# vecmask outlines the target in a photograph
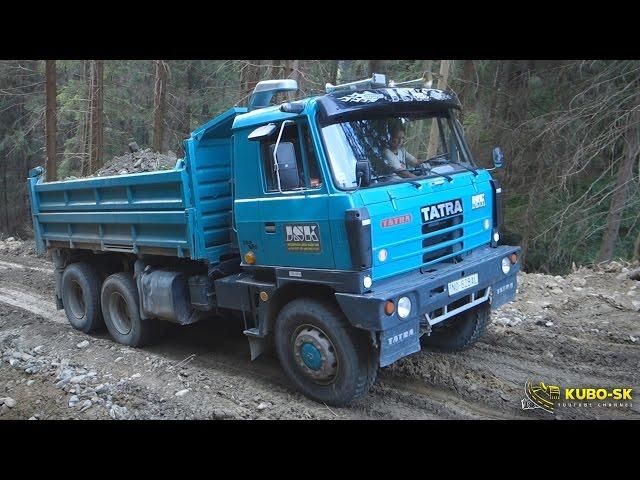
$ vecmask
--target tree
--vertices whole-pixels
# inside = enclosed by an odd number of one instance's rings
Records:
[[[337,83],[338,68],[339,64],[339,60],[332,60],[330,66],[329,79],[326,81],[334,85]]]
[[[154,111],[153,134],[153,148],[155,151],[164,152],[164,131],[166,111],[166,94],[168,79],[168,67],[166,62],[162,60],[156,60],[156,77],[154,89]]]
[[[604,234],[600,250],[598,256],[598,262],[604,262],[612,260],[620,228],[622,214],[627,202],[629,185],[632,181],[633,177],[633,170],[636,160],[640,154],[640,106],[637,106],[633,112],[629,114],[627,128],[624,138],[624,151],[618,171],[614,191],[610,205]]]
[[[90,163],[93,172],[101,168],[103,159],[104,134],[103,123],[103,101],[104,69],[104,60],[96,60],[92,62],[93,72],[91,90],[91,140]]]
[[[371,76],[375,73],[381,73],[381,71],[384,65],[384,61],[380,60],[369,60],[368,63],[368,72],[369,76]]]
[[[57,105],[56,100],[57,96],[56,75],[56,60],[45,60],[45,81],[46,103],[45,123],[46,149],[46,177],[47,181],[53,181],[57,180],[57,149],[56,145],[57,133]]]
[[[441,90],[446,90],[448,83],[448,78],[451,65],[454,61],[446,60],[441,60],[438,80],[437,81],[437,88]],[[436,153],[438,145],[438,128],[436,120],[434,119],[431,126],[429,142],[427,152],[427,158],[432,158]]]

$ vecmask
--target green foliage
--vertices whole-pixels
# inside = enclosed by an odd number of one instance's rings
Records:
[[[449,87],[460,94],[466,87],[462,120],[472,152],[482,167],[491,165],[491,149],[499,144],[505,152],[506,169],[494,172],[505,190],[505,235],[524,245],[526,269],[563,273],[573,265],[594,262],[603,237],[615,182],[626,118],[633,107],[640,104],[637,83],[640,72],[639,61],[564,61],[474,60],[470,78],[462,60],[454,62],[449,75]],[[15,231],[28,215],[24,186],[25,169],[44,164],[44,64],[40,61],[0,61],[0,201],[21,206],[14,213],[0,207],[0,231]],[[246,104],[248,75],[256,80],[286,76],[285,60],[170,60],[164,140],[166,148],[182,155],[182,141],[198,126],[232,106]],[[154,109],[155,68],[154,61],[112,60],[104,62],[104,159],[123,154],[132,140],[142,148],[151,146]],[[87,63],[81,60],[57,61],[59,177],[78,176],[87,153],[85,131],[88,110]],[[624,212],[614,255],[630,259],[634,243],[640,231],[640,190],[636,165]],[[300,60],[295,75],[301,86],[298,97],[323,93],[335,60]],[[420,78],[426,67],[426,60],[385,60],[379,72],[397,82]],[[337,82],[348,82],[369,76],[369,60],[341,60],[337,62]],[[427,145],[428,129],[424,128],[425,138],[415,138],[415,145]],[[437,76],[441,61],[431,62],[431,72]]]

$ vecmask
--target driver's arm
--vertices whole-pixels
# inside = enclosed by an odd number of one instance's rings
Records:
[[[412,165],[415,166],[419,165],[420,163],[420,161],[415,157],[407,151],[405,149],[405,156],[407,163]]]
[[[403,178],[415,177],[415,175],[405,170],[395,156],[391,152],[389,149],[385,149],[384,154],[384,159],[385,163],[393,169],[394,173]]]

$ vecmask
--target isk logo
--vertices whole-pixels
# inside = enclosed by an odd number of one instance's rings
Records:
[[[421,210],[424,222],[427,222],[456,215],[463,212],[462,202],[459,198],[455,200],[441,203],[423,207]]]

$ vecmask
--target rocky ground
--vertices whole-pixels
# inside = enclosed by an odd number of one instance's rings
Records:
[[[103,167],[89,177],[113,176],[134,173],[148,172],[160,170],[166,170],[173,169],[177,160],[176,154],[170,151],[166,154],[155,152],[148,148],[132,152],[128,152],[120,156],[115,157],[109,161],[107,161]],[[75,179],[79,177],[70,176],[63,180]]]
[[[420,352],[380,370],[377,382],[367,395],[347,408],[333,408],[312,401],[299,394],[285,377],[272,353],[250,362],[248,345],[235,318],[215,318],[187,327],[173,327],[157,345],[137,350],[114,343],[106,332],[91,337],[70,328],[63,311],[56,311],[53,299],[54,283],[51,264],[46,258],[33,255],[29,242],[0,240],[0,419],[417,419],[640,419],[639,401],[622,408],[599,407],[559,408],[552,415],[539,409],[522,411],[521,404],[526,379],[564,386],[587,387],[629,387],[637,389],[640,378],[640,282],[628,277],[631,266],[613,262],[602,268],[581,268],[564,277],[520,273],[518,299],[493,313],[493,321],[479,343],[461,354]]]

